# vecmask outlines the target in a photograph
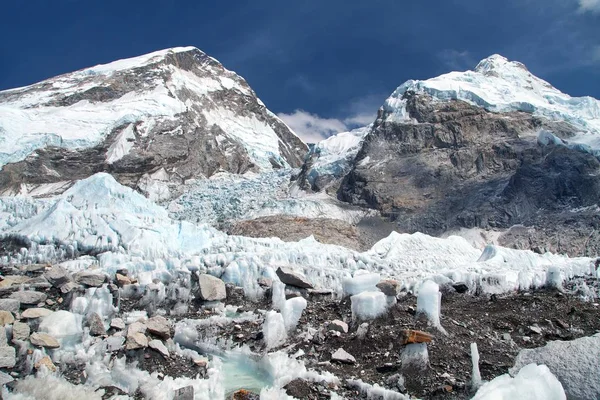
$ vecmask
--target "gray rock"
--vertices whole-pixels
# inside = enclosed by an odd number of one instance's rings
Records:
[[[29,339],[32,344],[39,347],[52,348],[59,348],[60,344],[57,339],[50,335],[45,333],[39,332],[35,332],[30,335]]]
[[[90,335],[95,336],[102,336],[106,334],[106,330],[102,318],[95,312],[88,315],[86,322],[90,329]]]
[[[70,281],[60,286],[60,290],[62,294],[67,294],[74,290],[79,285],[72,281]]]
[[[343,333],[347,333],[348,331],[348,327],[347,323],[344,322],[339,320],[332,320],[328,325],[328,329],[331,330],[337,331]]]
[[[13,381],[14,381],[14,378],[10,375],[3,372],[0,372],[0,387],[4,385]]]
[[[114,318],[111,320],[110,327],[112,328],[120,330],[124,330],[125,329],[125,325],[124,321],[120,318]]]
[[[51,268],[50,270],[46,271],[44,275],[48,281],[55,287],[59,288],[71,280],[69,272],[64,268],[60,266],[56,265]]]
[[[30,308],[25,310],[21,315],[22,318],[29,319],[34,319],[44,317],[49,315],[53,313],[53,311],[45,308],[33,307],[35,308]]]
[[[12,324],[14,321],[14,317],[12,313],[8,311],[0,310],[0,327],[2,327],[8,324]]]
[[[47,297],[47,295],[43,293],[29,290],[23,290],[25,291],[20,291],[12,293],[9,297],[12,299],[18,300],[21,304],[30,305],[36,305],[45,301]]]
[[[400,293],[401,289],[401,285],[398,281],[390,279],[384,279],[386,280],[382,280],[375,286],[378,288],[387,296],[396,296]]]
[[[128,335],[132,333],[138,332],[141,333],[145,333],[147,329],[146,324],[141,322],[137,321],[128,326],[127,333]]]
[[[7,346],[8,344],[6,330],[3,326],[1,327],[0,328],[0,347]]]
[[[220,279],[208,274],[201,274],[199,277],[199,295],[202,300],[211,301],[218,301],[222,300],[226,298],[226,288],[224,282]]]
[[[161,316],[156,316],[147,320],[145,324],[148,332],[155,335],[159,336],[164,339],[168,339],[170,336],[170,325],[169,321],[165,318]]]
[[[332,361],[336,361],[341,363],[352,364],[356,363],[356,359],[342,348],[340,348],[332,354],[331,359]]]
[[[16,351],[14,347],[8,346],[2,346],[0,349],[0,368],[13,368],[16,363]]]
[[[522,367],[532,363],[545,364],[561,383],[569,400],[600,399],[600,333],[590,337],[585,337],[569,341],[550,341],[543,347],[532,349],[524,349],[520,351],[516,358],[514,367],[509,371],[514,377]]]
[[[175,390],[174,393],[173,400],[194,400],[194,390],[193,386],[187,386]]]
[[[126,350],[133,350],[142,348],[146,348],[148,345],[148,338],[143,333],[139,332],[131,332],[133,333],[128,333],[126,341]]]
[[[47,266],[46,264],[30,264],[25,267],[25,271],[28,272],[37,272],[45,270]]]
[[[30,328],[28,324],[17,321],[13,324],[13,330],[12,334],[13,336],[13,340],[28,340],[30,335]]]
[[[313,285],[301,274],[296,272],[289,268],[285,267],[279,267],[276,271],[277,275],[282,282],[288,285],[293,286],[300,288],[312,289]]]
[[[89,271],[83,271],[75,274],[74,277],[75,282],[91,287],[101,287],[105,283],[107,276],[102,273]]]
[[[18,300],[14,299],[0,299],[0,310],[8,311],[13,313],[13,314],[18,312],[20,308],[20,303]]]
[[[24,284],[33,289],[47,289],[53,286],[47,281],[47,279],[43,276],[37,276],[39,277],[32,278],[27,280]]]
[[[157,351],[163,355],[165,357],[170,357],[170,354],[167,348],[163,343],[162,341],[155,339],[153,340],[152,340],[148,343],[148,347]]]

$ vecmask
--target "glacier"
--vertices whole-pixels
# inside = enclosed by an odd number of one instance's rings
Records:
[[[154,278],[168,282],[177,276],[178,271],[201,271],[226,279],[232,279],[250,294],[263,293],[256,281],[261,277],[272,278],[278,266],[290,266],[302,273],[318,288],[330,288],[340,295],[344,294],[344,284],[355,273],[377,273],[383,278],[392,278],[400,281],[405,290],[418,291],[419,283],[428,277],[441,285],[453,282],[465,282],[473,289],[492,294],[543,286],[546,282],[549,269],[553,275],[559,270],[561,279],[594,273],[593,259],[583,257],[571,258],[549,253],[541,254],[489,245],[482,250],[474,247],[462,238],[453,236],[443,239],[420,234],[401,234],[394,232],[374,245],[370,250],[360,253],[340,246],[318,243],[312,236],[298,242],[284,242],[277,238],[259,239],[228,235],[206,224],[172,219],[168,211],[131,189],[121,185],[109,174],[99,173],[77,183],[61,195],[46,199],[0,198],[1,210],[12,222],[1,227],[0,236],[3,240],[13,239],[28,244],[19,251],[2,257],[0,263],[58,262],[73,271],[91,268],[110,274],[123,267],[134,273],[142,284],[150,284]]]

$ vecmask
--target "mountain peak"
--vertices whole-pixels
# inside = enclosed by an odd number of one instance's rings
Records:
[[[504,72],[515,69],[529,73],[529,72],[525,65],[517,61],[510,61],[505,57],[499,54],[494,54],[480,61],[475,68],[475,72],[481,73],[485,75],[502,75]]]

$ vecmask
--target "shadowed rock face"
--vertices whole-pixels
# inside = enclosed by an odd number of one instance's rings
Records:
[[[377,209],[396,223],[399,230],[406,232],[422,232],[435,235],[457,228],[507,229],[516,224],[522,224],[531,228],[500,238],[504,245],[519,247],[566,251],[575,254],[592,251],[588,248],[595,245],[593,219],[589,218],[589,208],[597,206],[600,193],[600,164],[594,156],[561,146],[537,144],[536,132],[545,128],[563,139],[571,136],[575,130],[567,124],[550,122],[525,113],[492,113],[460,101],[437,102],[424,95],[406,93],[407,111],[416,122],[391,122],[382,111],[353,163],[353,169],[345,176],[337,195],[343,201]],[[554,222],[554,218],[575,223],[577,232],[571,232],[573,245],[558,245],[554,237],[563,227]]]
[[[156,116],[115,124],[104,140],[95,146],[72,150],[55,146],[39,148],[21,161],[5,165],[0,172],[0,193],[18,192],[23,184],[34,185],[81,179],[102,171],[111,173],[122,183],[145,191],[145,186],[139,180],[161,169],[161,179],[171,185],[172,195],[177,195],[177,187],[187,179],[210,176],[218,171],[241,173],[260,169],[242,141],[234,138],[218,125],[207,121],[205,112],[224,110],[238,117],[250,119],[274,131],[278,139],[279,154],[269,159],[270,167],[279,168],[288,165],[292,167],[300,166],[307,151],[306,145],[263,105],[243,79],[227,70],[217,61],[196,49],[169,53],[151,63],[106,74],[72,75],[78,90],[53,93],[51,80],[24,88],[0,93],[0,103],[13,102],[24,96],[46,92],[50,93],[38,107],[68,107],[82,101],[100,105],[117,100],[126,95],[135,96],[137,92],[166,87],[171,97],[185,104],[186,110],[171,118]],[[230,79],[236,86],[204,93],[188,84],[176,85],[172,83],[174,70],[194,75],[191,79]],[[111,148],[117,141],[131,145],[131,149],[118,160],[107,162]],[[57,78],[70,79],[68,74]]]

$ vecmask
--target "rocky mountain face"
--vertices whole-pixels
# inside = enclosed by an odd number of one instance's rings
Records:
[[[476,228],[504,232],[499,239],[503,245],[540,251],[550,250],[579,255],[596,254],[600,247],[600,237],[597,232],[600,221],[597,211],[600,192],[599,163],[595,148],[585,144],[583,139],[595,136],[593,129],[584,130],[597,123],[596,119],[551,118],[540,105],[528,107],[517,101],[503,106],[491,106],[491,101],[469,101],[478,97],[460,88],[460,80],[453,77],[450,92],[434,90],[425,83],[412,81],[397,90],[381,109],[370,131],[362,140],[360,149],[351,163],[351,170],[343,179],[338,190],[338,198],[347,202],[377,209],[396,223],[399,230],[405,232],[421,232],[438,235],[464,228]],[[547,91],[558,91],[529,73],[522,64],[503,62],[496,57],[489,61],[480,63],[478,75],[483,79],[501,77],[504,69],[519,69],[527,77],[532,91],[537,86]],[[500,62],[499,72],[488,65]],[[435,81],[432,85],[445,86]]]
[[[178,194],[178,187],[188,180],[210,176],[217,172],[245,173],[300,166],[307,149],[306,145],[258,99],[245,80],[196,48],[188,47],[170,49],[94,67],[57,77],[26,87],[0,92],[0,192],[6,194],[17,193],[44,194],[63,191],[73,180],[85,178],[97,172],[109,172],[123,184],[136,188],[155,200],[168,198]]]

